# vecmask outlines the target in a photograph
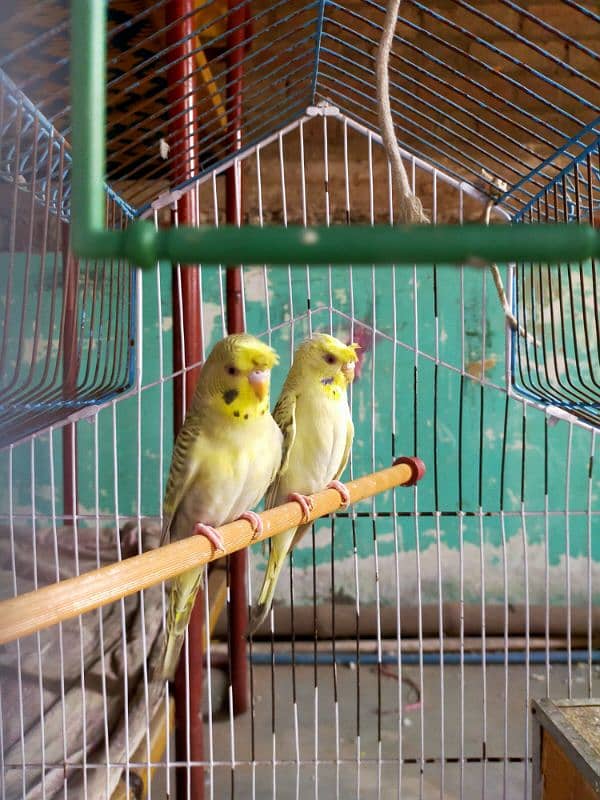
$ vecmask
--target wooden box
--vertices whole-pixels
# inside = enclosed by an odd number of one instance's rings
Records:
[[[532,711],[534,720],[533,739],[533,800],[590,800],[600,797],[600,699],[559,700],[543,699],[532,703]]]

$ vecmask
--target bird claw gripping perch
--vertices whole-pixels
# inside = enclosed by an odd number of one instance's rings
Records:
[[[298,503],[302,510],[303,514],[302,523],[308,523],[310,515],[314,507],[314,503],[311,497],[297,492],[293,492],[288,495],[288,501],[294,501]]]
[[[225,552],[225,545],[219,533],[214,527],[198,522],[194,528],[194,533],[206,537],[213,545],[216,552]]]
[[[341,500],[341,507],[345,507],[349,505],[350,501],[350,495],[347,488],[345,484],[337,480],[332,480],[327,484],[326,488],[336,490],[340,494]]]
[[[247,521],[251,524],[253,532],[251,543],[255,541],[263,532],[263,525],[261,517],[253,511],[247,511],[240,515],[239,519],[243,519]]]

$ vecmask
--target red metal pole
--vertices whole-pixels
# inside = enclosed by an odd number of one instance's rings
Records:
[[[195,112],[193,14],[195,5],[193,0],[170,0],[166,6],[167,40],[169,67],[167,78],[168,83],[170,158],[172,165],[172,182],[177,184],[194,176],[197,172],[197,121]],[[173,268],[172,277],[173,317],[173,368],[175,372],[186,371],[174,379],[174,433],[179,431],[192,398],[200,368],[186,369],[191,364],[199,364],[202,354],[200,293],[200,276],[197,267]],[[199,591],[188,625],[188,648],[184,648],[175,677],[176,720],[175,725],[176,757],[179,762],[203,762],[203,731],[201,711],[203,674],[203,650],[204,592]],[[204,767],[176,769],[176,797],[191,800],[204,800]],[[176,218],[179,225],[198,225],[196,195],[192,190],[178,200]]]
[[[76,388],[78,371],[77,295],[79,272],[79,262],[71,253],[69,245],[69,230],[67,224],[61,223],[61,232],[63,239],[62,255],[63,259],[63,280],[64,326],[62,339],[63,345],[63,394],[66,399],[72,399]],[[68,423],[62,427],[62,464],[63,486],[63,521],[65,525],[73,525],[78,506],[77,467],[77,432],[76,423]]]
[[[233,700],[233,713],[237,715],[245,712],[248,708],[247,647],[245,636],[248,618],[246,582],[247,564],[247,552],[243,550],[229,557],[230,604],[228,608],[230,676]],[[227,113],[230,153],[240,150],[242,139],[242,106],[244,41],[246,17],[246,7],[239,4],[239,0],[228,0],[228,52],[227,56],[228,72]],[[227,327],[229,333],[241,332],[244,328],[242,296],[241,271],[239,267],[232,266],[227,269]],[[235,164],[226,171],[226,222],[232,224],[240,224],[242,197],[241,174],[238,183]]]

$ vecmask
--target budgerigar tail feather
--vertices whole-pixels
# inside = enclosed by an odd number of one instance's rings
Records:
[[[174,680],[177,667],[181,651],[185,637],[185,631],[179,634],[169,634],[166,639],[165,650],[163,659],[162,674],[162,679],[170,681]]]
[[[267,617],[270,611],[279,575],[283,566],[283,559],[278,565],[272,577],[266,576],[261,593],[261,596],[252,610],[249,622],[248,631],[248,635],[254,635]]]
[[[167,616],[167,630],[162,669],[163,680],[174,680],[176,670],[187,627],[196,596],[199,589],[203,584],[204,568],[189,570],[174,580],[171,586]]]
[[[272,603],[279,576],[286,560],[296,529],[293,529],[272,538],[271,551],[260,593],[256,604],[251,613],[248,628],[248,635],[253,635],[268,616]]]

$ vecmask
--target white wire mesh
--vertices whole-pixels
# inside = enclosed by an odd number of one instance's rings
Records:
[[[589,698],[599,689],[593,640],[598,562],[592,535],[600,510],[597,486],[597,434],[568,420],[555,422],[539,409],[506,393],[503,318],[484,270],[443,267],[355,267],[346,268],[244,265],[243,294],[247,329],[269,340],[282,357],[272,391],[277,396],[295,346],[312,331],[325,330],[362,343],[362,358],[350,399],[357,431],[349,473],[354,476],[388,465],[396,455],[418,453],[429,468],[419,487],[387,493],[316,524],[281,578],[273,616],[250,650],[251,707],[248,714],[234,717],[223,619],[206,638],[204,764],[207,797],[439,797],[530,797],[529,699],[548,694]],[[3,648],[0,695],[3,791],[6,797],[97,797],[133,791],[152,774],[148,797],[173,796],[177,768],[190,779],[196,763],[176,761],[166,686],[148,681],[164,629],[165,587],[158,587]],[[170,268],[160,265],[138,277],[138,373],[134,390],[77,423],[77,514],[65,520],[61,436],[53,427],[2,453],[3,592],[8,597],[155,546],[172,443],[173,370],[172,359],[173,315]],[[389,170],[377,141],[343,119],[324,116],[298,123],[235,163],[245,180],[241,224],[391,222],[394,215]],[[412,164],[416,189],[439,220],[463,221],[481,210],[459,184]],[[207,350],[225,332],[225,265],[200,266],[203,344]],[[223,170],[193,186],[202,222],[219,225],[226,218]],[[263,555],[253,551],[249,568],[250,602],[262,577]],[[165,748],[153,746],[156,721],[166,727]],[[175,270],[173,293],[181,287]]]

